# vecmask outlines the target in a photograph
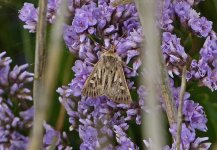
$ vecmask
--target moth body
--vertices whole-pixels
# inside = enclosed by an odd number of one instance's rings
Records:
[[[132,101],[125,77],[122,65],[122,61],[121,57],[119,57],[117,53],[114,52],[114,49],[111,48],[111,49],[107,51],[102,54],[99,60],[95,65],[93,70],[88,78],[85,83],[82,91],[82,95],[90,97],[106,96],[110,99],[116,102],[120,103],[124,103],[128,104]]]

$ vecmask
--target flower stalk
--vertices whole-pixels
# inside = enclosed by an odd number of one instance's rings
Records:
[[[36,80],[35,87],[35,95],[37,96],[35,100],[36,101],[35,106],[35,118],[33,130],[33,146],[32,148],[30,144],[30,149],[40,149],[42,141],[38,140],[40,139],[44,139],[42,138],[43,130],[43,125],[44,119],[45,121],[48,116],[49,112],[49,107],[51,102],[52,96],[52,92],[55,91],[55,87],[58,70],[58,66],[60,61],[61,55],[61,34],[63,29],[64,17],[64,16],[66,12],[66,1],[63,1],[60,6],[60,10],[61,14],[56,20],[54,24],[53,28],[51,32],[51,38],[52,36],[50,43],[48,47],[48,50],[47,63],[45,67],[44,63],[42,67],[40,63],[37,65],[36,72],[36,77],[37,81]],[[36,61],[43,59],[41,63],[45,62],[45,51],[43,51],[43,55],[39,55],[39,59],[37,56]],[[42,31],[41,27],[39,31],[39,28],[37,32],[45,32],[46,24],[43,29]],[[46,12],[43,17],[45,17],[43,21],[46,21]],[[47,11],[46,7],[40,7],[39,5],[39,8],[45,8],[45,12]],[[40,24],[40,19],[41,15],[39,15],[39,26]],[[38,79],[40,83],[37,83]]]
[[[43,115],[43,111],[45,104],[46,100],[42,99],[43,91],[43,81],[45,69],[46,57],[46,50],[45,52],[46,46],[46,20],[47,4],[47,0],[39,0],[39,17],[38,21],[36,39],[35,58],[34,78],[33,92],[34,108],[35,112],[34,116],[33,129],[31,140],[30,142],[29,149],[34,150],[36,150],[41,149],[43,136],[43,119],[44,121]]]
[[[177,133],[176,142],[177,150],[180,150],[181,139],[182,123],[183,108],[184,98],[186,87],[186,66],[183,67],[182,75],[181,84],[181,88],[179,96],[179,104],[178,111],[177,126]]]
[[[170,127],[175,123],[176,123],[176,117],[175,112],[176,112],[173,102],[174,102],[171,89],[170,88],[170,83],[169,78],[165,64],[163,58],[163,56],[160,57],[162,57],[161,60],[161,88],[162,92],[163,100],[165,107],[166,112]]]
[[[156,20],[155,15],[156,1],[154,0],[151,1],[147,0],[137,0],[135,1],[139,16],[145,38],[145,40],[143,37],[142,46],[142,50],[144,50],[144,55],[142,55],[142,60],[146,62],[144,62],[145,66],[144,70],[148,71],[148,75],[144,77],[146,78],[145,79],[141,79],[141,84],[145,85],[148,95],[147,93],[147,98],[146,105],[150,112],[146,115],[145,116],[145,129],[143,132],[143,137],[145,131],[152,140],[153,142],[153,149],[158,150],[160,150],[163,144],[163,137],[162,139],[163,134],[159,135],[159,133],[163,133],[162,130],[162,122],[161,118],[162,118],[159,112],[156,108],[158,106],[158,102],[159,98],[156,93],[156,84],[157,86],[156,79],[160,79],[160,61],[159,57],[160,47],[160,40],[158,30],[155,22]],[[143,118],[144,120],[144,116],[143,114]],[[144,125],[143,123],[143,127],[144,129]]]

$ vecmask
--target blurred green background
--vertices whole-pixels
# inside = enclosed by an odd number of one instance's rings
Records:
[[[30,33],[26,30],[23,29],[23,24],[18,18],[18,11],[22,7],[24,2],[28,2],[33,3],[37,6],[37,1],[35,0],[30,1],[18,0],[0,0],[0,52],[5,51],[7,52],[7,56],[9,56],[13,59],[12,66],[27,63],[31,64],[29,70],[33,72],[34,64],[35,35],[34,33]],[[217,92],[211,92],[208,88],[202,87],[198,87],[198,83],[194,83],[190,82],[187,87],[187,91],[191,93],[191,99],[201,104],[204,108],[207,115],[208,121],[208,132],[204,133],[197,133],[202,137],[208,136],[213,144],[211,149],[217,149]],[[58,75],[58,80],[56,84],[56,88],[62,85],[65,85],[69,83],[73,77],[71,69],[75,60],[73,56],[68,51],[66,47],[63,42],[62,54],[63,53],[61,62],[59,66],[60,68]],[[186,50],[190,52],[193,58],[198,58],[199,51],[204,41],[204,39],[197,38],[190,35],[185,31],[180,28],[176,32],[178,36],[182,38],[182,42],[185,46]],[[213,26],[215,31],[217,32],[217,0],[206,0],[200,3],[196,8],[197,11],[201,13],[201,15],[206,16],[209,20],[213,21]],[[54,99],[51,108],[52,115],[51,113],[48,121],[51,125],[55,126],[58,116],[60,109],[60,104],[58,101],[58,96],[56,92],[54,92]],[[65,123],[63,129],[68,131],[68,121],[69,120],[65,119]],[[129,131],[131,135],[137,137],[134,132]],[[177,80],[178,85],[180,80]],[[49,32],[49,25],[48,30]]]

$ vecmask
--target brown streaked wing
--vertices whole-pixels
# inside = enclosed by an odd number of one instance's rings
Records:
[[[123,68],[121,63],[116,63],[116,66],[114,66],[115,68],[113,69],[114,73],[114,76],[111,78],[113,79],[111,85],[111,86],[106,88],[105,95],[109,98],[118,103],[123,103],[128,104],[132,102],[132,101],[129,89],[128,88],[124,73]]]
[[[82,95],[85,96],[92,97],[96,98],[94,97],[102,96],[103,94],[103,90],[104,88],[102,86],[102,81],[103,69],[102,62],[100,59],[95,65],[93,70],[90,75],[85,82],[84,87],[82,91]]]

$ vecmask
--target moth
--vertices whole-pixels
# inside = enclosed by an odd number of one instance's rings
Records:
[[[118,103],[123,103],[128,104],[132,102],[131,96],[128,88],[123,69],[123,62],[120,56],[119,57],[117,53],[115,53],[115,47],[111,45],[111,48],[105,52],[101,54],[99,61],[94,65],[94,68],[90,75],[87,79],[84,85],[84,87],[82,91],[82,95],[95,98],[101,96],[105,96],[114,101]]]

